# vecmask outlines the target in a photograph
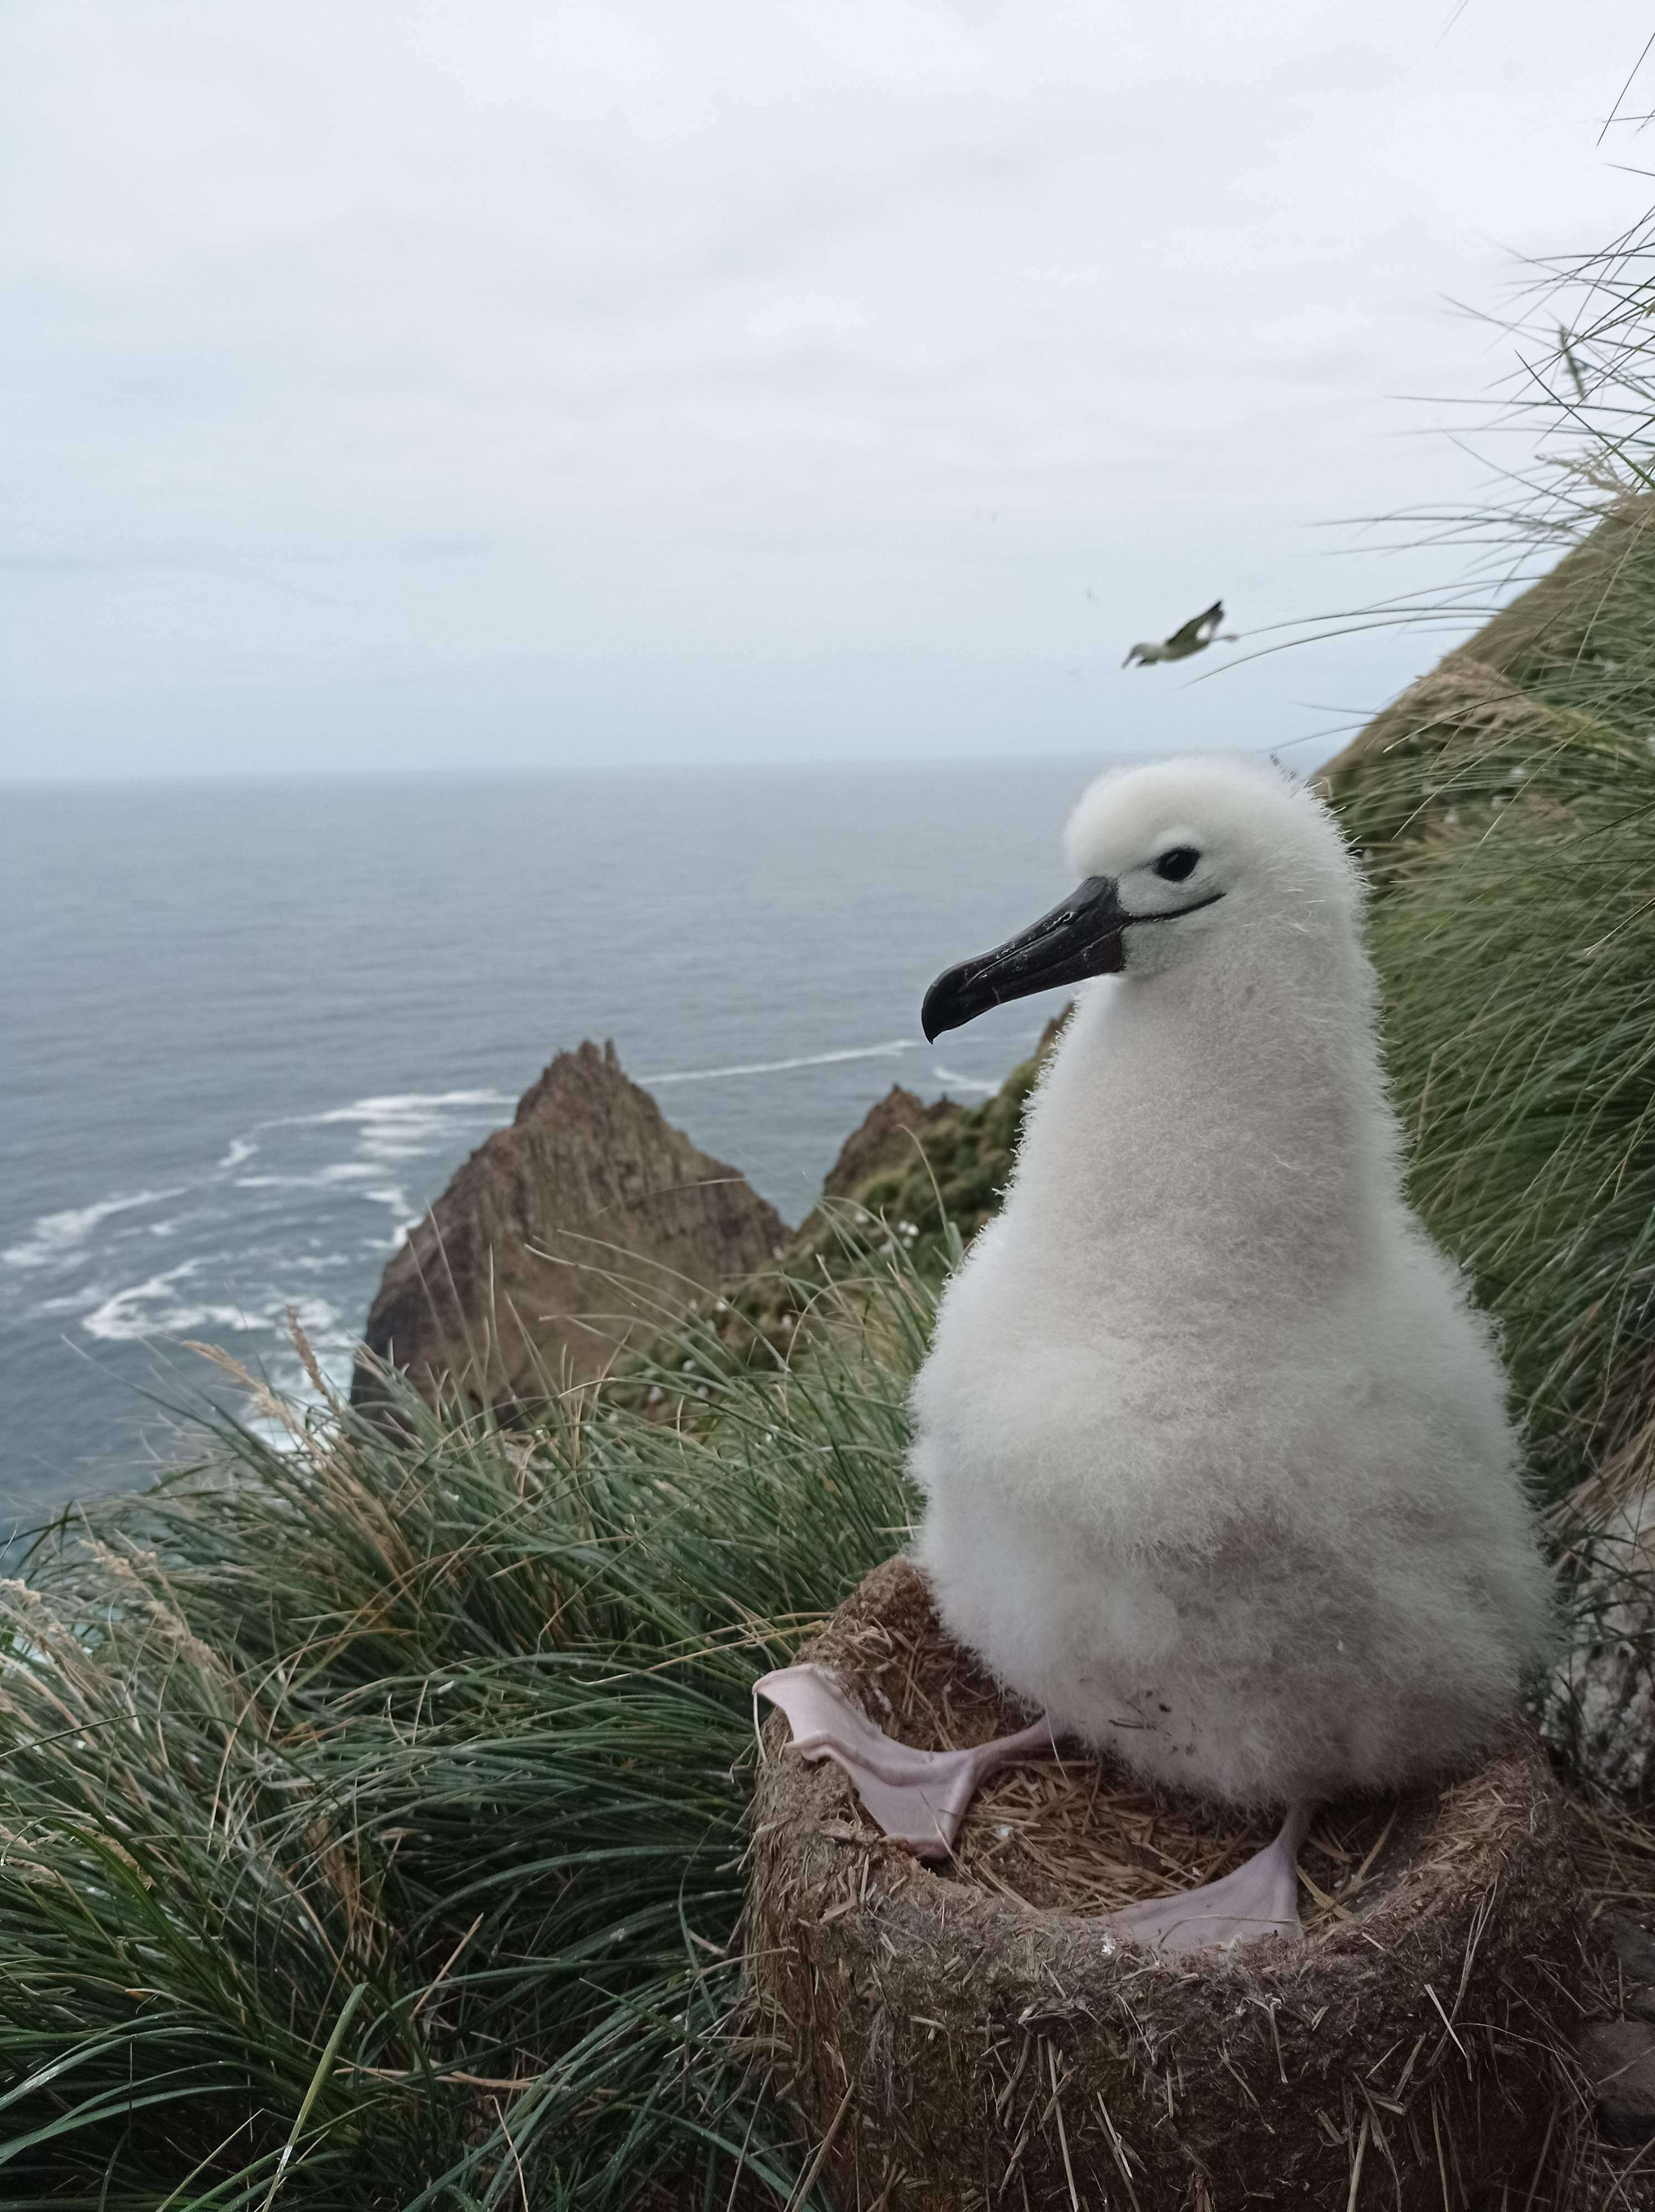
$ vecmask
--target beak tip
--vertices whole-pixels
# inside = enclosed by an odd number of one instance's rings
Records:
[[[974,1001],[970,994],[962,989],[962,969],[956,967],[939,976],[926,992],[921,1011],[921,1024],[927,1043],[934,1043],[943,1033],[963,1025],[992,1000],[987,998]]]

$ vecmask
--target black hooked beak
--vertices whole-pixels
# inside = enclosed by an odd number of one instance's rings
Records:
[[[928,1041],[969,1022],[995,1005],[1097,975],[1120,972],[1124,963],[1122,933],[1130,919],[1120,906],[1115,879],[1097,875],[1085,879],[1071,895],[1031,927],[994,950],[946,970],[930,987],[922,1003],[922,1023]]]
[[[1124,966],[1123,930],[1139,921],[1173,920],[1213,902],[1223,893],[1214,893],[1173,913],[1135,917],[1122,908],[1115,879],[1096,875],[1084,880],[1071,895],[1031,927],[994,950],[944,971],[928,988],[922,1006],[922,1024],[928,1042],[977,1018],[993,1006],[1097,975],[1120,973]]]

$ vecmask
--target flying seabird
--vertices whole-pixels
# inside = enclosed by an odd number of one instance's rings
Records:
[[[1218,636],[1218,625],[1225,617],[1221,599],[1181,627],[1162,641],[1141,641],[1133,645],[1122,666],[1179,660],[1207,648]],[[1239,641],[1233,634],[1225,634],[1220,641],[1231,642]]]
[[[819,1668],[792,1667],[762,1680],[806,1754],[838,1759],[885,1831],[928,1855],[945,1855],[983,1774],[1073,1735],[1152,1784],[1235,1806],[1286,1808],[1276,1842],[1223,1881],[1111,1916],[1118,1934],[1172,1952],[1298,1932],[1294,1856],[1317,1802],[1462,1771],[1501,1736],[1550,1634],[1549,1577],[1537,1547],[1493,1333],[1404,1198],[1402,1139],[1381,1072],[1375,978],[1361,941],[1362,884],[1332,816],[1308,791],[1255,761],[1190,757],[1105,775],[1081,798],[1065,840],[1078,888],[1027,931],[937,978],[922,1010],[928,1039],[1025,994],[1078,986],[1076,1009],[1032,1096],[1007,1200],[947,1286],[915,1398],[911,1472],[926,1504],[916,1548],[945,1626],[1044,1720],[982,1749],[930,1754],[887,1741]]]

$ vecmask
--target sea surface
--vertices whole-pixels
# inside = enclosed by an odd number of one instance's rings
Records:
[[[388,1253],[556,1051],[602,1038],[698,1146],[742,1170],[791,1223],[804,1217],[846,1135],[891,1083],[968,1100],[985,1095],[1029,1048],[1052,1007],[1044,997],[1001,1010],[927,1048],[917,1023],[922,990],[939,969],[1010,934],[1069,889],[1057,847],[1062,815],[1098,764],[1069,759],[951,766],[654,771],[532,778],[344,780],[10,788],[0,799],[0,1536],[94,1490],[141,1482],[188,1447],[174,1418],[209,1401],[240,1407],[233,1384],[187,1343],[210,1342],[301,1398],[308,1389],[284,1331],[289,1305],[339,1383]]]

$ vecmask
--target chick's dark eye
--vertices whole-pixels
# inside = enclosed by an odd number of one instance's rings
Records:
[[[1153,872],[1163,879],[1171,882],[1180,882],[1187,878],[1198,865],[1201,856],[1196,848],[1178,847],[1171,849],[1158,857],[1153,864]]]

